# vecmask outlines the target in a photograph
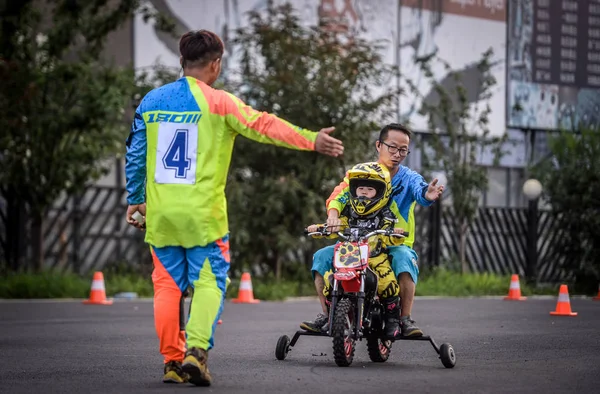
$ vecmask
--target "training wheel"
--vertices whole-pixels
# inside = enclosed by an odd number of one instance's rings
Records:
[[[284,360],[286,357],[289,350],[290,338],[286,335],[282,335],[279,339],[277,343],[275,354],[277,359],[280,360]]]
[[[440,353],[439,355],[443,365],[447,368],[452,368],[455,366],[456,360],[456,356],[453,347],[449,343],[445,343],[440,346]]]

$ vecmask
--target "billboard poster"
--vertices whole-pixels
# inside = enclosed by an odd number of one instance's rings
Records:
[[[511,0],[508,7],[507,96],[507,127],[548,130],[569,129],[581,123],[591,125],[600,124],[600,0]]]
[[[422,103],[418,97],[410,96],[406,78],[416,84],[426,103],[433,104],[437,101],[436,94],[415,62],[417,58],[426,57],[435,53],[444,61],[449,63],[452,72],[458,73],[465,86],[472,111],[481,110],[481,75],[476,66],[481,59],[484,52],[491,48],[493,52],[493,65],[491,71],[497,82],[492,88],[491,96],[488,102],[492,108],[490,116],[490,135],[501,135],[505,132],[506,26],[506,0],[401,0],[399,28],[399,70],[403,76],[401,85],[407,93],[400,98],[401,119],[407,119],[415,130],[428,131],[427,117],[419,113]],[[435,80],[445,88],[452,89],[453,79],[442,65],[434,63],[433,71]]]
[[[384,62],[398,69],[402,75],[416,83],[426,100],[435,100],[435,94],[414,62],[417,57],[426,56],[436,51],[441,58],[450,64],[452,71],[458,72],[467,86],[469,103],[474,109],[480,102],[479,73],[476,66],[483,53],[491,47],[494,53],[492,72],[497,82],[493,89],[490,101],[493,111],[489,118],[492,135],[499,135],[505,132],[506,78],[506,0],[296,0],[292,3],[303,25],[312,26],[324,23],[345,38],[359,37],[376,43]],[[209,29],[221,35],[226,41],[234,36],[235,30],[248,24],[247,12],[252,10],[261,12],[267,10],[268,0],[147,0],[147,4],[170,17],[176,24],[175,38],[155,29],[151,22],[144,22],[141,16],[136,17],[134,25],[134,65],[141,70],[159,64],[179,70],[178,37],[186,31],[193,29]],[[399,97],[397,105],[400,120],[408,122],[413,130],[428,132],[427,118],[419,113],[421,100],[408,94]],[[234,49],[227,46],[223,72],[224,79],[235,80],[240,61]],[[434,79],[445,86],[451,81],[447,70],[437,66],[434,70]],[[397,86],[406,88],[405,83],[393,76],[381,86],[373,86],[374,95],[386,87]],[[274,5],[286,3],[286,0],[273,0]]]

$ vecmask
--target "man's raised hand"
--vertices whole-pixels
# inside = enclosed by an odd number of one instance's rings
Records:
[[[315,141],[315,151],[319,152],[319,153],[334,157],[337,157],[343,154],[344,149],[342,141],[328,135],[335,130],[335,127],[328,127],[320,130]]]
[[[435,178],[428,186],[427,190],[425,194],[425,198],[430,201],[436,201],[442,194],[444,190],[445,186],[443,185],[437,185],[439,179]]]

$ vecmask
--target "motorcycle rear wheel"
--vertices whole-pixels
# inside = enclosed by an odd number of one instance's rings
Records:
[[[372,362],[383,362],[387,361],[390,355],[391,351],[392,345],[391,341],[382,339],[375,335],[367,337],[367,347],[369,356]]]

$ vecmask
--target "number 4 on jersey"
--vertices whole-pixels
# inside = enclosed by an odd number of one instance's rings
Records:
[[[156,184],[186,184],[191,185],[195,184],[196,177],[198,142],[198,127],[194,124],[179,124],[163,122],[158,125],[158,131],[156,141],[156,155],[154,179]]]
[[[187,171],[191,168],[191,160],[187,157],[188,147],[188,130],[184,129],[178,129],[175,133],[172,141],[163,159],[164,168],[175,170],[175,178],[186,178]]]

